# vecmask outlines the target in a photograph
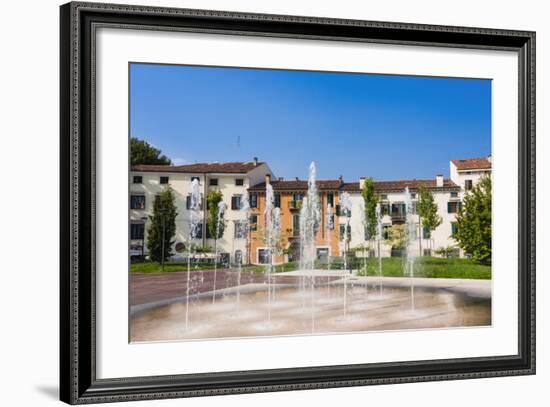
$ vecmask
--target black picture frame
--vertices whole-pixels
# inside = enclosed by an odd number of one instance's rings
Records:
[[[60,7],[60,145],[61,151],[60,180],[61,186],[60,297],[60,399],[67,403],[76,404],[184,397],[397,383],[535,374],[535,33],[522,31],[306,17],[239,13],[231,12],[72,2]],[[515,51],[519,57],[519,164],[518,168],[519,198],[518,270],[519,274],[519,348],[517,354],[505,356],[295,368],[217,373],[102,379],[96,379],[95,314],[95,138],[94,57],[93,38],[96,27],[106,25],[135,29],[178,30],[245,35],[332,40]]]

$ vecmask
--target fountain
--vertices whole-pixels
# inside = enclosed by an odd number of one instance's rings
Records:
[[[347,268],[347,254],[349,243],[349,238],[348,234],[349,229],[352,210],[352,204],[349,193],[345,192],[341,194],[340,200],[342,213],[346,216],[346,223],[345,223],[343,240],[344,244],[343,252],[344,266],[344,298],[343,315],[346,319],[347,309],[347,281],[348,277]]]
[[[275,205],[272,185],[266,184],[265,231],[263,235],[265,246],[265,276],[255,273],[250,275],[251,284],[241,286],[242,262],[249,250],[247,245],[239,263],[236,284],[223,290],[224,295],[212,300],[209,287],[192,285],[191,278],[203,271],[191,271],[192,241],[197,238],[201,219],[201,199],[198,182],[193,180],[189,209],[189,245],[187,271],[187,297],[169,298],[165,301],[132,305],[130,309],[131,321],[131,341],[146,341],[242,337],[425,328],[465,326],[485,326],[491,324],[491,280],[464,280],[451,287],[447,284],[434,286],[434,281],[414,280],[414,260],[417,254],[413,203],[409,190],[405,190],[406,225],[404,275],[410,279],[410,287],[403,286],[400,278],[384,280],[384,301],[370,301],[367,309],[365,295],[353,295],[357,290],[349,281],[348,258],[350,222],[352,206],[349,194],[342,192],[339,203],[345,218],[343,244],[344,271],[334,270],[329,276],[341,275],[343,278],[328,284],[315,284],[315,276],[324,274],[322,270],[315,270],[316,250],[316,239],[321,217],[319,198],[317,191],[315,163],[309,167],[308,191],[300,211],[300,269],[273,276],[275,258],[280,254],[281,212]],[[382,240],[382,213],[380,203],[376,209],[378,256],[378,274],[381,300],[382,296],[382,263],[380,247]],[[250,209],[248,198],[245,194],[240,209],[244,218],[243,231],[248,237]],[[331,205],[327,205],[326,226],[330,248],[330,235],[334,228]],[[230,271],[219,269],[217,279],[230,275]],[[236,298],[238,312],[228,319],[228,312],[235,309],[234,294]],[[301,286],[304,277],[309,278],[309,291]],[[422,303],[422,312],[415,311],[415,300]],[[343,289],[343,301],[339,290],[331,290],[337,286]],[[185,312],[185,330],[180,319]],[[225,207],[218,207],[218,215],[224,211]],[[281,276],[283,284],[274,284]],[[310,308],[302,304],[311,300]],[[275,286],[278,299],[275,303]],[[332,294],[327,297],[329,286]]]
[[[405,248],[406,256],[404,268],[404,275],[408,275],[410,279],[411,303],[411,312],[415,312],[414,281],[414,265],[416,257],[415,249],[416,247],[415,240],[416,242],[416,224],[414,218],[414,210],[411,195],[408,187],[406,186],[405,191],[406,226],[407,224],[405,242]]]
[[[366,246],[362,244],[362,259],[363,269],[365,276],[365,300],[367,300],[368,296],[368,267],[365,254],[365,250],[370,251],[370,243]],[[366,231],[368,227],[368,221],[366,216],[364,200],[360,200],[360,207],[361,221],[364,231]],[[368,255],[370,256],[370,252]]]
[[[244,213],[244,221],[241,222],[242,228],[241,233],[245,235],[245,246],[241,253],[241,258],[238,263],[237,280],[237,314],[240,310],[240,298],[241,284],[242,264],[244,260],[248,258],[249,232],[250,213],[250,209],[249,196],[246,189],[242,197],[240,211]]]
[[[272,218],[272,258],[273,260],[273,254],[278,255],[279,253],[279,245],[281,230],[281,215],[280,208],[275,207],[272,213],[273,217]],[[270,288],[271,287],[272,295],[271,299],[273,303],[275,300],[275,286],[271,280]],[[271,272],[273,273],[275,269],[272,261],[272,268]]]
[[[377,250],[378,266],[379,288],[379,295],[381,299],[383,295],[382,270],[381,244],[382,238],[382,221],[381,206],[379,202],[376,207],[376,212],[377,226],[376,230]]]
[[[317,256],[316,247],[316,238],[320,223],[321,218],[320,213],[320,205],[316,182],[316,167],[315,162],[311,162],[309,169],[308,186],[307,195],[304,199],[300,213],[300,233],[301,255],[300,264],[301,262],[301,270],[309,271],[310,275],[311,299],[311,312],[312,316],[311,320],[312,332],[315,328],[314,313],[314,275],[313,271],[315,267],[315,261]]]
[[[272,186],[269,182],[266,186],[266,205],[264,213],[265,217],[265,229],[264,238],[267,248],[268,258],[268,262],[266,266],[266,270],[268,290],[268,323],[271,323],[271,275],[273,267],[273,253],[274,241],[273,214],[275,206],[274,205],[274,194]]]
[[[218,252],[218,248],[217,241],[220,237],[220,230],[222,225],[223,219],[224,214],[226,209],[226,205],[222,200],[218,204],[216,220],[215,241],[215,249],[214,266],[213,289],[212,301],[215,303],[216,295],[216,280],[217,274]]]
[[[198,179],[194,178],[191,184],[191,189],[189,211],[189,241],[188,245],[187,268],[186,300],[185,323],[185,329],[187,332],[189,319],[189,302],[191,279],[190,280],[191,266],[191,250],[193,242],[197,235],[201,219],[200,211],[201,203],[201,198]]]
[[[327,205],[326,221],[325,223],[326,241],[329,248],[327,255],[327,268],[329,272],[331,269],[331,257],[332,243],[331,245],[332,237],[332,232],[334,228],[334,223],[333,210],[332,206],[329,202]],[[330,295],[330,276],[327,276],[327,291]]]

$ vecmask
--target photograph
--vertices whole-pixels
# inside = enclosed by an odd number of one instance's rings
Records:
[[[128,65],[129,158],[128,185],[118,185],[128,189],[128,270],[111,271],[128,274],[129,339],[131,343],[360,333],[405,330],[451,329],[492,326],[492,79],[256,68],[232,66],[182,65],[130,61]]]

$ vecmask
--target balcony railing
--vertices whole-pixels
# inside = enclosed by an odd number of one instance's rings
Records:
[[[303,200],[292,200],[288,202],[288,205],[289,209],[294,210],[300,210],[302,207]]]

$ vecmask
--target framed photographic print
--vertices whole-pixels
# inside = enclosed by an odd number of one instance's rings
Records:
[[[531,374],[535,373],[535,36],[533,32],[89,3],[74,3],[61,6],[61,400],[73,404]]]

